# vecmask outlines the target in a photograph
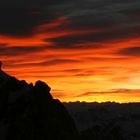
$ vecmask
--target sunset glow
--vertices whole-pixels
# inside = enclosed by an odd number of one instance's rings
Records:
[[[83,8],[72,9],[73,4],[69,3],[67,12],[64,2],[54,6],[50,4],[50,13],[56,15],[53,17],[48,17],[43,13],[47,12],[39,9],[43,6],[41,4],[37,12],[33,11],[34,18],[43,16],[37,23],[33,23],[32,27],[29,33],[25,30],[25,33],[17,33],[16,30],[20,30],[15,26],[10,28],[15,28],[15,31],[4,32],[1,28],[3,28],[0,22],[0,60],[3,61],[3,69],[8,73],[20,79],[24,79],[28,82],[34,82],[38,80],[44,80],[52,89],[52,93],[54,97],[66,102],[79,100],[80,101],[95,102],[93,101],[102,102],[110,101],[123,102],[140,102],[140,27],[140,21],[138,18],[138,13],[140,9],[136,10],[132,9],[137,6],[137,1],[125,3],[115,3],[110,2],[102,7],[102,3],[98,3],[99,7],[98,9],[94,8],[86,11],[89,5],[84,7],[85,0],[83,2]],[[28,23],[25,27],[23,22],[17,24],[23,24],[24,29],[28,27]],[[97,2],[91,2],[93,6]],[[44,7],[47,9],[47,3]]]

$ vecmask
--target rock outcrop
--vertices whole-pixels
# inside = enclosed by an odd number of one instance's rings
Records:
[[[0,140],[77,140],[78,138],[78,133],[73,120],[62,103],[58,100],[53,98],[50,92],[51,88],[45,83],[41,81],[36,81],[35,85],[31,84],[28,84],[24,81],[20,81],[15,78],[10,76],[1,70],[0,71]]]

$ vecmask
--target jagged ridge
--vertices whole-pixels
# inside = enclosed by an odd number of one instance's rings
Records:
[[[51,88],[45,83],[41,81],[37,81],[33,87],[33,84],[27,84],[26,81],[20,81],[15,78],[8,75],[0,69],[0,126],[0,139],[3,140],[59,140],[74,140],[78,138],[78,133],[76,128],[74,122],[63,105],[59,100],[55,99],[53,99],[52,95],[50,93]]]

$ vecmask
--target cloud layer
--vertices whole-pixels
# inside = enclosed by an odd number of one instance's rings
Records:
[[[55,98],[59,95],[60,99],[64,101],[74,100],[99,101],[104,101],[113,100],[123,102],[131,101],[131,96],[133,93],[133,101],[140,101],[140,96],[137,89],[139,89],[140,69],[139,59],[140,51],[140,20],[139,16],[140,12],[140,2],[136,0],[70,0],[72,1],[64,0],[56,1],[58,0],[35,0],[21,1],[13,0],[11,3],[6,0],[0,3],[0,58],[4,63],[4,69],[9,73],[16,76],[21,79],[25,79],[30,82],[39,79],[44,80],[50,84],[53,88]],[[111,89],[128,89],[136,92],[125,92],[124,95],[122,91],[117,93],[117,96],[110,95]],[[101,97],[98,96],[93,98],[86,96],[80,93],[90,93],[90,91],[95,91],[91,93],[103,93]],[[106,96],[103,94],[109,92]]]

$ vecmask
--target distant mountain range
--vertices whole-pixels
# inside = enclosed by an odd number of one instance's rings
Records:
[[[88,139],[92,139],[113,140],[140,140],[140,103],[128,103],[122,104],[110,102],[103,103],[99,103],[93,102],[95,103],[77,102],[73,102],[69,103],[64,103],[65,106],[75,121],[76,125],[82,136],[82,138]]]

